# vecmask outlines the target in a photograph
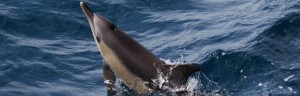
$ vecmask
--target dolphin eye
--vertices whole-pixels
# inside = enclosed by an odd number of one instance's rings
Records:
[[[112,25],[110,26],[111,30],[116,31],[117,29],[115,25]]]

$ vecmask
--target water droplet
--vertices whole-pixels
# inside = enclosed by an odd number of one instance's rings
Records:
[[[227,54],[224,52],[221,53],[222,57],[223,56]]]
[[[294,90],[290,87],[287,88],[291,91],[289,92],[291,92]]]
[[[283,80],[286,81],[287,81],[293,77],[295,76],[293,75],[291,75],[287,77]]]

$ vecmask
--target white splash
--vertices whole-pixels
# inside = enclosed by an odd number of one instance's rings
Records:
[[[199,82],[196,78],[191,78],[190,80],[189,78],[188,84],[186,89],[190,91],[191,91],[197,88],[197,86]]]
[[[104,83],[107,84],[112,84],[110,80],[105,80]]]
[[[159,58],[167,64],[173,65],[174,64],[184,64],[183,56],[181,56],[181,59],[172,60],[168,59],[165,59]]]
[[[158,85],[160,89],[163,89],[164,85],[163,87],[163,84],[168,82],[168,78],[169,78],[167,74],[167,76],[163,76],[162,72],[159,70],[159,73],[161,73],[157,76],[160,76],[156,79],[152,80],[153,82],[157,82]]]

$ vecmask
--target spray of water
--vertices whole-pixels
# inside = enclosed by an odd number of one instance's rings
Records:
[[[170,93],[172,94],[176,94],[176,92],[188,92],[183,95],[187,96],[204,95],[204,96],[209,95],[213,95],[217,96],[220,95],[221,88],[213,89],[214,88],[209,89],[207,89],[211,91],[207,91],[207,90],[203,88],[209,88],[206,86],[217,86],[219,85],[215,82],[211,80],[203,73],[199,74],[195,74],[195,76],[191,76],[188,80],[187,84],[179,87],[173,88],[164,85],[170,82],[168,81],[172,71],[176,66],[177,65],[182,64],[186,63],[185,62],[183,59],[183,57],[179,58],[181,59],[172,60],[168,59],[160,59],[163,61],[167,64],[172,65],[176,65],[172,67],[171,67],[168,72],[167,74],[163,74],[163,73],[160,68],[157,70],[158,72],[159,73],[157,78],[156,79],[152,79],[153,84],[155,84],[152,86],[156,86],[160,89],[161,89],[168,94]],[[122,83],[121,80],[117,79],[117,82],[116,87],[119,95],[130,94],[131,94],[135,92],[131,90]],[[204,77],[208,83],[208,84],[203,85],[200,79],[202,77]],[[151,92],[148,94],[159,94],[163,95],[166,93],[154,93],[156,92],[152,90],[148,90]],[[149,82],[145,82],[146,85]]]

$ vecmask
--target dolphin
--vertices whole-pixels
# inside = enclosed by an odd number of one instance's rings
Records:
[[[107,87],[108,92],[114,92],[116,91],[115,87],[116,77],[119,77],[124,84],[129,88],[133,90],[138,93],[145,93],[155,91],[167,91],[178,88],[186,87],[188,78],[191,74],[195,72],[201,70],[197,64],[186,64],[170,65],[161,60],[143,46],[129,36],[118,28],[110,21],[102,16],[96,14],[92,12],[90,8],[84,3],[80,1],[80,5],[88,21],[91,28],[94,39],[98,48],[103,59],[103,71],[104,81]]]

